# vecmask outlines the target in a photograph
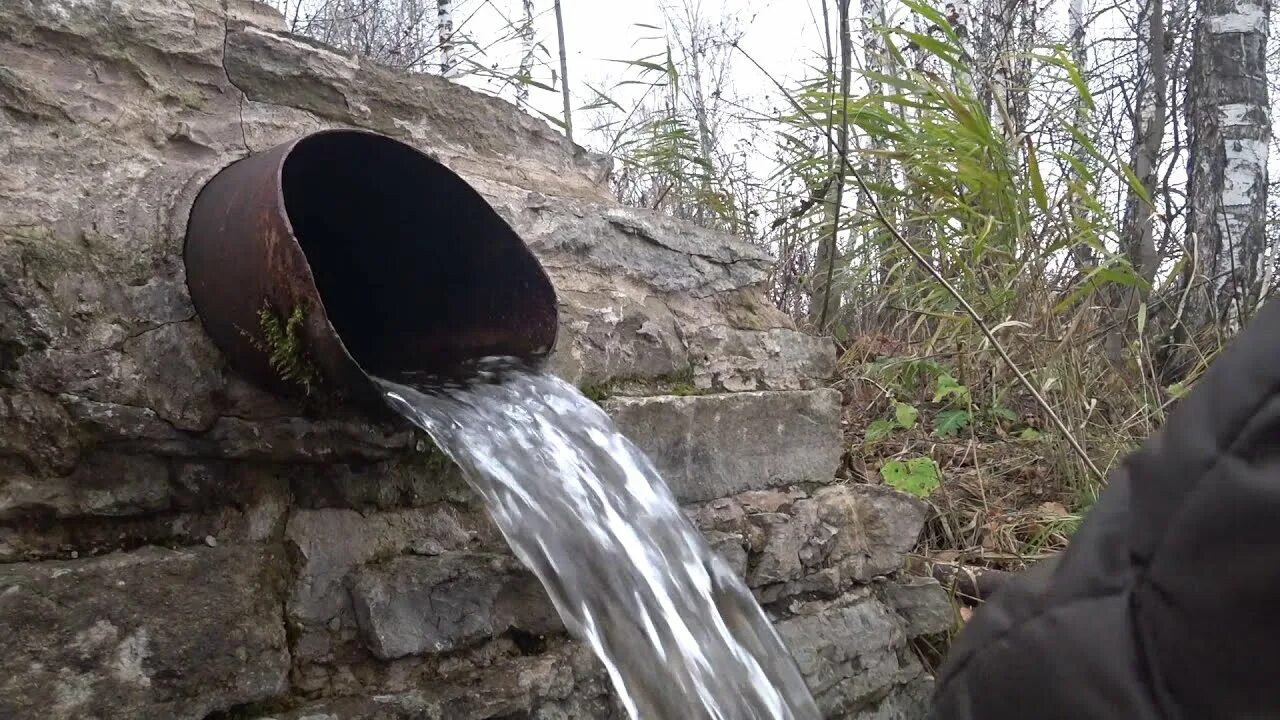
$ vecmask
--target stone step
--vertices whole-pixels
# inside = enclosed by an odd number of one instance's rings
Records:
[[[840,431],[840,394],[832,389],[806,391],[752,392],[695,396],[669,396],[609,399],[603,405],[625,434],[650,457],[680,502],[699,502],[752,490],[813,482],[831,482],[844,449]]]

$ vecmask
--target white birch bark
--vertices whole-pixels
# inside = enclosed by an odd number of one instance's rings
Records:
[[[456,66],[455,49],[453,41],[454,28],[453,21],[453,0],[437,0],[437,32],[440,62],[440,74],[445,77],[449,77]]]
[[[1188,318],[1191,333],[1201,335],[1215,326],[1229,333],[1239,329],[1258,303],[1264,278],[1266,189],[1268,184],[1267,154],[1271,135],[1266,59],[1269,24],[1269,4],[1255,0],[1202,0],[1195,34],[1196,44],[1189,88],[1188,107],[1191,156],[1189,177],[1189,229],[1194,245],[1194,270],[1189,277]]]

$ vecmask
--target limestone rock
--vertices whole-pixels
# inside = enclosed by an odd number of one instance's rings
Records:
[[[613,697],[603,668],[584,646],[565,644],[540,655],[509,658],[473,672],[454,674],[406,689],[363,696],[340,697],[309,703],[295,710],[256,718],[260,720],[486,720],[493,718],[518,718],[532,720],[626,720],[626,714]]]
[[[478,174],[531,189],[553,188],[565,194],[585,194],[603,200],[601,184],[609,164],[603,157],[577,149],[568,152],[563,140],[545,122],[516,111],[504,100],[463,89],[435,75],[401,75],[310,40],[251,25],[234,26],[226,37],[225,63],[228,79],[252,101],[301,109],[344,125],[363,126],[417,144],[460,171]]]
[[[316,420],[302,417],[279,417],[257,422],[231,416],[219,418],[208,431],[201,433],[185,432],[171,424],[149,407],[100,402],[73,395],[64,395],[59,398],[69,414],[87,436],[95,442],[125,451],[175,457],[278,461],[329,462],[348,460],[385,460],[412,447],[412,433],[405,429],[394,429],[376,426],[361,418]]]
[[[934,688],[934,679],[928,675],[923,675],[894,688],[881,701],[857,714],[858,720],[919,720],[927,717],[931,704],[931,699]]]
[[[122,717],[145,719],[202,718],[216,710],[271,697],[285,690],[289,662],[277,588],[268,568],[275,559],[261,547],[245,546],[172,551],[152,548],[90,560],[0,566],[0,613],[7,631],[0,636],[0,717],[15,718],[68,719]]]
[[[705,534],[711,548],[724,560],[735,575],[741,577],[746,574],[748,565],[748,555],[744,543],[744,539],[740,536],[732,534],[708,530]]]
[[[811,336],[789,328],[781,327],[764,330],[740,329],[725,325],[703,325],[686,331],[689,355],[694,369],[694,384],[701,389],[732,392],[760,390],[799,390],[825,386],[835,374],[835,351],[830,339]]]
[[[167,463],[155,457],[94,452],[66,476],[40,476],[17,472],[0,474],[0,520],[9,517],[34,516],[69,518],[89,515],[116,516],[159,511],[170,507],[169,469]]]
[[[803,583],[784,589],[779,588],[763,595],[771,602],[793,592],[839,591],[853,582],[866,582],[878,575],[890,573],[900,568],[905,555],[914,545],[925,520],[927,508],[921,501],[888,488],[858,484],[848,484],[821,488],[810,497],[797,499],[777,493],[760,493],[742,502],[753,510],[747,517],[765,534],[765,543],[747,577],[753,587],[792,582],[824,569],[835,570],[813,583]]]
[[[10,457],[16,459],[30,471],[49,473],[65,473],[74,467],[78,458],[79,448],[72,421],[60,404],[43,393],[33,392],[16,392],[0,390],[0,426],[5,429],[0,434],[0,458]]]
[[[807,614],[791,617],[778,624],[779,633],[792,652],[821,709],[827,717],[855,717],[854,713],[877,703],[895,687],[911,682],[924,673],[923,668],[906,646],[907,639],[898,616],[866,590],[832,603],[807,609]]]
[[[445,505],[426,508],[364,515],[351,510],[337,509],[294,512],[288,523],[287,537],[299,560],[298,571],[289,599],[289,613],[293,619],[306,623],[326,623],[344,610],[348,602],[346,579],[353,570],[380,557],[407,552],[432,555],[463,549],[475,550],[496,547],[502,541],[484,516]]]
[[[447,652],[515,628],[534,636],[562,630],[559,619],[536,578],[509,556],[452,553],[436,557],[401,557],[379,564],[361,567],[352,578],[351,592],[362,635],[369,649],[379,658],[388,660],[411,655]]]
[[[688,502],[707,500],[749,490],[808,482],[827,482],[833,476],[843,449],[839,429],[839,394],[831,389],[800,392],[767,392],[685,397],[619,398],[606,402],[606,409],[629,438],[648,454],[678,499]]]
[[[675,375],[689,369],[688,355],[675,319],[661,297],[633,283],[581,272],[551,270],[560,302],[561,335],[548,364],[553,372],[571,382],[586,385],[600,384],[620,378],[635,380],[656,380]]]
[[[884,584],[881,591],[886,603],[904,618],[906,634],[911,638],[947,632],[955,626],[956,611],[946,591],[935,579],[915,576],[905,576],[893,582]]]

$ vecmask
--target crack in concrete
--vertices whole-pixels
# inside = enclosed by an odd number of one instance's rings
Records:
[[[227,67],[227,51],[231,29],[231,23],[230,0],[223,0],[222,5],[224,32],[222,52],[220,62],[228,83],[232,87],[240,94],[238,106],[239,123],[242,141],[246,156],[253,153],[248,142],[244,116],[245,103],[248,98],[248,93],[236,84]]]

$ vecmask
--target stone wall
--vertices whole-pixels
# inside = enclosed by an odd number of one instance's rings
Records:
[[[711,542],[739,568],[780,627],[830,718],[918,718],[930,683],[909,641],[948,629],[951,609],[935,584],[896,575],[926,516],[922,503],[879,487],[832,483],[842,448],[832,346],[796,331],[762,294],[769,259],[753,246],[609,201],[604,159],[566,147],[548,127],[501,102],[431,77],[403,77],[282,32],[277,15],[241,0],[6,0],[0,4],[0,624],[0,718],[219,718],[338,719],[621,718],[601,669],[587,650],[567,640],[537,583],[515,562],[458,475],[410,431],[349,416],[318,416],[250,387],[230,370],[203,332],[186,292],[180,254],[187,212],[202,183],[236,158],[325,127],[364,126],[413,143],[465,175],[530,244],[551,273],[561,299],[562,333],[551,366],[591,392],[654,459]]]

